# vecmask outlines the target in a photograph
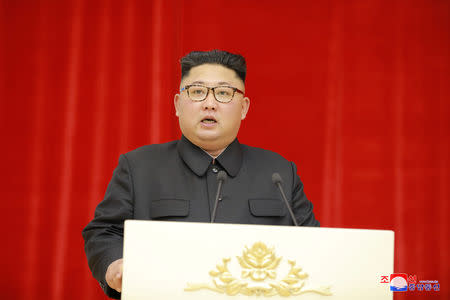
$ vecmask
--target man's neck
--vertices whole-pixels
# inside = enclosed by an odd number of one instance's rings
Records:
[[[224,148],[215,149],[218,143],[216,143],[210,142],[206,143],[202,141],[197,141],[197,143],[193,141],[187,137],[183,135],[184,137],[185,138],[193,144],[201,149],[214,159],[215,159],[222,154],[225,150],[233,141],[232,140],[229,144],[219,143],[219,147],[223,147]]]
[[[225,146],[225,148],[217,150],[213,150],[207,151],[209,150],[201,149],[204,151],[214,159],[216,159],[226,148]]]

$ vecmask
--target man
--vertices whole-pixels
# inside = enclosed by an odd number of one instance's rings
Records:
[[[295,164],[286,160],[276,153],[240,144],[236,138],[242,120],[246,117],[250,104],[249,98],[245,96],[246,63],[242,56],[218,50],[206,52],[191,52],[181,60],[182,74],[179,94],[175,94],[174,103],[182,135],[180,140],[162,144],[145,146],[120,156],[119,164],[114,173],[103,200],[96,209],[95,216],[83,231],[86,252],[90,268],[107,295],[119,299],[122,282],[123,223],[125,219],[163,220],[201,222],[210,222],[218,185],[217,174],[224,170],[228,178],[224,181],[221,198],[217,209],[216,222],[229,223],[292,225],[293,221],[281,199],[279,191],[272,181],[272,174],[278,172],[283,179],[283,186],[298,224],[305,226],[320,226],[312,211],[312,205],[305,196],[302,183],[296,173]]]

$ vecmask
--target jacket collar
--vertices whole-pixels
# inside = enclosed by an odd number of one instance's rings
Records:
[[[183,135],[182,136],[177,145],[178,152],[182,159],[195,174],[199,176],[203,176],[214,159],[199,147],[195,145]],[[235,177],[241,168],[243,157],[241,146],[236,138],[215,160],[222,166],[229,176]]]

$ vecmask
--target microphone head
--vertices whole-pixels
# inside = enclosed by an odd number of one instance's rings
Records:
[[[276,173],[276,172],[272,174],[272,180],[274,184],[282,183],[282,179],[280,175],[278,174],[280,173]]]
[[[222,170],[218,172],[217,179],[219,181],[225,181],[227,178],[227,173],[224,171]]]

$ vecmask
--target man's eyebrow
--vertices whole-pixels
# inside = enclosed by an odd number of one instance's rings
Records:
[[[221,81],[217,83],[218,86],[225,85],[231,86],[231,84],[229,82]],[[202,81],[195,81],[190,84],[198,84],[205,85],[206,83]]]
[[[201,81],[195,81],[190,84],[205,84],[205,82]]]
[[[218,85],[232,85],[228,82],[225,82],[221,81],[223,82],[218,82]]]

